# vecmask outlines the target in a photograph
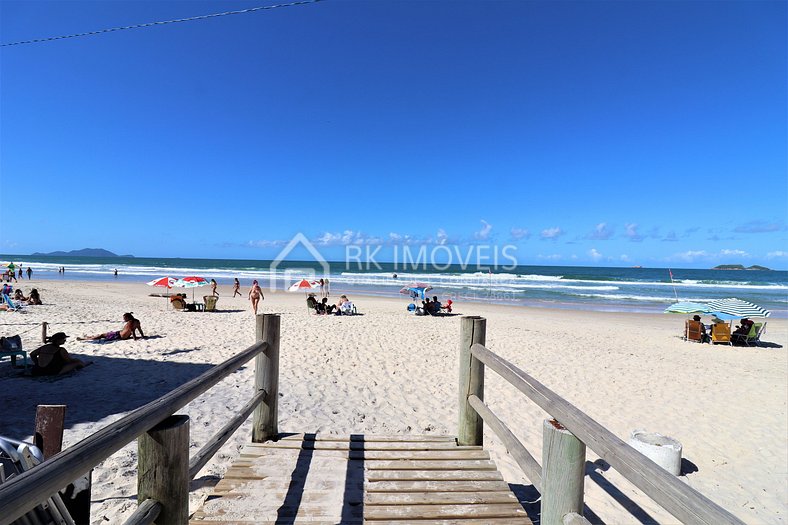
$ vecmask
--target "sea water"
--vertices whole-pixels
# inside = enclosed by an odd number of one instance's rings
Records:
[[[657,312],[677,301],[707,302],[714,299],[735,297],[752,302],[771,311],[773,317],[788,317],[788,271],[679,269],[542,266],[519,266],[505,272],[493,270],[471,271],[454,265],[447,268],[417,267],[380,263],[368,269],[340,262],[328,262],[328,274],[317,262],[248,260],[114,257],[68,257],[0,255],[0,259],[33,268],[34,279],[113,281],[143,284],[164,275],[176,278],[193,275],[215,280],[224,287],[238,277],[246,291],[254,278],[265,288],[284,289],[302,277],[329,279],[332,295],[341,293],[397,297],[408,300],[399,290],[414,282],[427,283],[435,289],[429,294],[458,301],[490,302],[504,304],[614,311]],[[58,273],[59,267],[65,267],[65,274]]]

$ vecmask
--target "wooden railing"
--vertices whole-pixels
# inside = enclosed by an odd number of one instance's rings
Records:
[[[683,523],[716,525],[723,524],[744,524],[740,520],[641,454],[587,415],[514,365],[485,348],[486,319],[479,317],[462,317],[461,323],[458,444],[483,446],[483,423],[487,423],[505,446],[541,495],[541,524],[558,525],[569,523],[588,523],[582,516],[586,445],[648,496]],[[543,445],[541,466],[525,447],[484,402],[484,366],[496,372],[552,417],[543,423]]]
[[[0,485],[0,525],[8,525],[129,443],[138,438],[138,509],[126,524],[148,524],[154,521],[160,525],[188,523],[188,483],[253,412],[252,442],[263,442],[277,434],[278,376],[280,317],[266,314],[256,316],[256,343],[240,353],[163,396],[143,406],[49,459],[40,465]],[[188,456],[189,440],[189,418],[173,414],[243,365],[256,356],[254,395],[246,406],[190,460]]]

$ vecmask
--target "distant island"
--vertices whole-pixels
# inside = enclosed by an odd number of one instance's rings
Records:
[[[32,254],[34,256],[61,256],[82,257],[122,257],[107,250],[98,248],[84,248],[86,249],[74,250],[68,252],[62,251],[57,251],[46,253],[37,252]],[[124,255],[123,257],[134,257],[131,255]]]
[[[772,269],[762,266],[758,265],[754,265],[747,267],[742,266],[744,265],[738,264],[731,265],[718,265],[711,269],[716,270],[764,270],[769,271]]]

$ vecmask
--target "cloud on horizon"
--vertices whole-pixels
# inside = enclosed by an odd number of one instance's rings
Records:
[[[756,220],[754,221],[750,221],[744,224],[738,226],[733,229],[734,232],[739,233],[753,234],[756,233],[769,233],[773,232],[784,231],[787,229],[785,224],[780,222],[769,222],[761,220]]]
[[[516,228],[512,227],[510,231],[511,239],[516,240],[528,239],[532,236],[529,230],[521,228]]]
[[[634,223],[629,223],[625,225],[625,231],[624,235],[628,238],[629,241],[634,242],[639,242],[643,241],[644,237],[638,233],[638,224]]]
[[[597,224],[595,228],[591,233],[586,236],[587,239],[594,240],[609,240],[614,234],[614,229],[610,227],[604,222]]]
[[[553,227],[542,230],[540,236],[542,240],[555,240],[559,237],[565,233],[560,227]]]

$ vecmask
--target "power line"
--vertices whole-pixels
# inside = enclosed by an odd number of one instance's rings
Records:
[[[185,18],[151,22],[139,24],[105,29],[75,34],[50,37],[44,38],[0,44],[1,47],[38,43],[73,38],[95,35],[123,30],[143,28],[148,27],[175,23],[209,19],[223,16],[250,13],[258,11],[316,3],[323,0],[301,0],[289,3],[266,6],[261,6],[239,10],[229,11]]]

